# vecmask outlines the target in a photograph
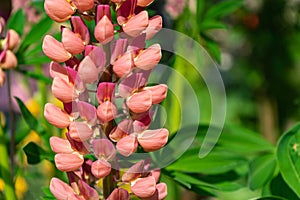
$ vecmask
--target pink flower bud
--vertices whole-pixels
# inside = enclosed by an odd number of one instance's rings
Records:
[[[61,171],[67,172],[74,171],[80,168],[82,165],[84,161],[84,160],[83,156],[77,153],[68,154],[64,154],[60,153],[58,154],[56,154],[54,160],[55,158],[55,163],[57,168]]]
[[[147,87],[144,88],[144,90],[147,90],[151,92],[152,96],[152,104],[158,104],[163,101],[166,97],[167,96],[168,86],[164,84],[159,84],[159,85]]]
[[[95,139],[92,143],[93,149],[94,151],[94,155],[98,158],[102,158],[106,160],[112,160],[116,155],[116,151],[114,146],[110,141],[109,139]]]
[[[151,108],[152,104],[152,97],[151,92],[145,90],[140,92],[135,93],[126,100],[127,105],[132,112],[139,113],[145,112],[149,110]]]
[[[116,147],[120,154],[127,157],[134,153],[137,150],[138,144],[136,136],[132,134],[128,135],[129,136],[124,137],[118,141]]]
[[[109,101],[107,101],[103,103],[98,106],[97,111],[97,115],[100,120],[104,122],[108,122],[114,119],[117,114],[117,109],[115,105],[111,102]]]
[[[59,77],[63,79],[68,79],[67,71],[65,67],[61,66],[59,63],[55,62],[52,61],[50,64],[50,69],[49,71],[50,75],[52,78]]]
[[[17,60],[17,59],[14,53],[10,50],[5,50],[1,53],[0,58],[0,67],[2,67],[4,69],[11,69],[16,67],[18,63]]]
[[[93,62],[95,64],[98,71],[98,72],[102,72],[105,71],[106,59],[106,55],[102,48],[101,48],[97,46],[88,45],[86,48],[85,52],[85,56],[89,56]]]
[[[129,134],[130,132],[131,126],[131,122],[132,124],[131,120],[127,119],[125,119],[121,121],[117,126],[117,127],[114,128],[109,135],[109,137],[112,141],[116,142],[118,141]]]
[[[72,1],[75,5],[80,11],[87,11],[93,8],[94,6],[94,0],[72,0]]]
[[[81,62],[79,66],[78,73],[79,78],[84,82],[87,83],[91,83],[95,82],[98,78],[98,71],[94,63],[89,56],[86,56]]]
[[[165,199],[165,198],[167,195],[167,185],[164,183],[160,183],[156,185],[156,190],[154,194],[150,197],[146,198],[143,198],[143,200],[161,200]]]
[[[105,160],[103,159],[98,159],[98,160],[92,163],[91,169],[92,173],[95,177],[101,179],[99,178],[103,178],[109,174],[111,170],[111,164]]]
[[[134,65],[133,60],[133,58],[131,52],[126,52],[125,54],[121,56],[118,60],[115,61],[113,66],[113,70],[116,74],[118,77],[122,77],[130,72]]]
[[[64,139],[54,136],[53,135],[50,139],[50,144],[52,151],[54,151],[56,153],[68,153],[70,154],[75,151],[72,149],[71,145],[68,140]]]
[[[69,126],[69,133],[70,137],[76,141],[81,142],[88,140],[93,134],[93,130],[84,122],[71,122]]]
[[[4,84],[6,79],[6,76],[2,69],[0,67],[0,86],[1,88]]]
[[[117,20],[120,25],[122,25],[126,22],[127,18],[132,16],[134,13],[136,6],[137,0],[125,0],[127,1],[123,1],[119,8],[117,10]]]
[[[142,7],[146,7],[150,5],[154,0],[137,0],[137,5]]]
[[[62,62],[66,61],[70,59],[72,55],[65,50],[62,43],[58,42],[55,38],[49,35],[46,35],[44,38],[43,42],[43,46],[42,46],[44,54],[50,58],[51,59],[57,62]]]
[[[148,176],[148,177],[136,179],[138,180],[132,184],[131,187],[132,192],[137,196],[141,198],[145,198],[150,197],[155,193],[156,189],[156,185],[155,178],[151,176]]]
[[[138,162],[133,165],[123,174],[122,179],[123,182],[127,182],[128,183],[134,181],[141,176],[144,171],[145,162],[146,161],[142,160]]]
[[[70,117],[66,112],[61,109],[50,103],[47,103],[45,106],[44,111],[44,115],[48,122],[53,125],[59,128],[65,128],[69,126],[70,122]]]
[[[145,70],[150,70],[154,68],[159,62],[162,56],[161,52],[161,48],[159,44],[155,44],[144,50],[134,59],[134,63],[136,67]]]
[[[154,35],[162,29],[162,17],[158,15],[155,16],[149,19],[149,23],[147,28],[146,29],[146,40],[147,40],[151,39]]]
[[[9,29],[7,33],[7,47],[9,50],[13,50],[12,51],[17,49],[20,43],[20,38],[18,34],[15,30],[11,29]]]
[[[55,97],[61,101],[65,103],[68,103],[73,101],[73,99],[75,99],[77,95],[76,94],[74,88],[69,82],[68,80],[60,78],[61,77],[56,77],[53,79],[52,86],[52,92]]]
[[[81,38],[77,37],[79,36],[77,35],[67,28],[63,28],[62,33],[62,43],[65,49],[66,50],[70,53],[74,55],[77,54],[81,53],[85,48],[85,47]]]
[[[44,8],[48,16],[57,22],[63,22],[69,19],[75,12],[75,8],[73,8],[69,2],[65,0],[45,0],[44,4]]]
[[[55,197],[59,200],[64,200],[69,199],[70,196],[74,195],[74,192],[71,186],[70,186],[59,179],[57,178],[52,178],[50,184],[50,190]]]
[[[148,24],[148,13],[147,11],[143,11],[138,14],[130,18],[126,23],[122,25],[125,33],[132,37],[136,37],[138,36],[147,28]]]
[[[139,143],[143,148],[145,151],[149,152],[158,150],[164,146],[167,143],[168,139],[169,131],[166,129],[164,128],[160,128],[162,129],[150,130],[145,130],[143,133],[139,134],[137,139]]]
[[[92,105],[86,102],[80,101],[78,101],[77,104],[78,110],[81,118],[86,121],[86,122],[90,125],[94,126],[97,120],[96,110],[95,106]]]
[[[111,14],[110,7],[109,5],[101,4],[97,6],[96,11],[96,17],[95,19],[97,24],[104,16],[105,15],[107,16],[110,21],[111,19]]]
[[[72,29],[74,33],[79,35],[84,43],[84,45],[85,45],[89,44],[90,38],[89,32],[87,27],[83,20],[78,16],[73,16],[72,15],[71,20]]]
[[[108,200],[129,200],[130,198],[130,196],[127,190],[120,188],[116,188],[116,190],[115,188],[107,199]]]
[[[101,82],[98,86],[96,95],[97,99],[100,104],[106,101],[114,101],[115,93],[115,83],[107,82]]]
[[[97,192],[94,188],[91,187],[86,183],[82,180],[80,179],[78,182],[78,187],[79,185],[80,194],[85,198],[83,199],[90,200],[99,200],[99,196]]]
[[[114,28],[112,23],[109,18],[105,15],[104,15],[100,21],[96,25],[94,33],[95,37],[99,43],[104,44],[108,43],[109,42],[113,39],[114,35]]]

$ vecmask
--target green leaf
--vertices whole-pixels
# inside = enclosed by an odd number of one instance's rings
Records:
[[[205,6],[205,0],[197,0],[197,4],[196,15],[197,21],[201,21],[201,17],[202,17]]]
[[[48,84],[51,84],[52,82],[52,81],[49,77],[43,76],[45,75],[40,74],[27,70],[25,70],[17,69],[17,71],[25,75],[26,76],[30,77]]]
[[[36,144],[32,142],[31,142],[27,144],[23,149],[27,157],[27,162],[30,164],[38,164],[41,160],[41,156],[42,156],[44,152],[45,151],[40,148],[42,147],[40,147]]]
[[[215,20],[204,20],[199,26],[200,31],[204,31],[214,29],[226,29],[227,27],[227,25],[222,22]]]
[[[206,18],[214,18],[223,17],[230,14],[239,8],[243,5],[243,1],[239,0],[223,0],[223,1],[213,6],[206,12],[205,17]]]
[[[221,63],[221,52],[218,44],[214,41],[210,39],[206,39],[206,47],[208,51],[218,63]]]
[[[299,191],[300,185],[300,130],[299,132],[300,127],[300,123],[298,123],[298,124],[284,134],[280,139],[277,148],[277,158],[280,170],[282,176],[285,181],[289,186],[297,195],[300,199],[300,189]]]
[[[25,24],[25,14],[23,13],[23,9],[20,9],[17,11],[12,15],[10,17],[7,23],[7,29],[13,29],[19,34],[20,38],[23,33]]]
[[[267,197],[262,197],[254,199],[252,200],[288,200],[284,198],[283,197],[273,196],[265,196]]]
[[[260,188],[265,185],[269,180],[270,182],[274,174],[274,172],[276,168],[276,162],[275,155],[271,154],[267,154],[267,155],[256,157],[250,164],[249,180],[249,185],[250,189],[254,190]]]

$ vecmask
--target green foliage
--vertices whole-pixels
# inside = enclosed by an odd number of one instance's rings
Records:
[[[31,142],[27,144],[23,149],[27,157],[27,162],[30,164],[37,164],[41,162],[44,159],[52,160],[53,162],[53,154],[49,152],[46,151],[36,144],[32,142]]]
[[[23,34],[25,23],[25,15],[22,9],[20,9],[12,15],[10,17],[7,23],[7,29],[13,29],[21,36]]]

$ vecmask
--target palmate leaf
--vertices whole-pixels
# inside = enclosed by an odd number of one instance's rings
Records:
[[[295,193],[300,199],[300,123],[298,123],[298,124],[284,134],[280,139],[277,148],[277,158],[280,170],[281,173],[284,180],[288,185]]]

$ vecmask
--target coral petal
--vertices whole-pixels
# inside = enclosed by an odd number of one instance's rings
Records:
[[[144,131],[141,135],[138,136],[138,140],[139,144],[143,147],[144,150],[148,152],[153,151],[159,150],[161,148],[167,143],[168,139],[169,132],[167,129],[163,128],[159,129],[153,130],[148,130]]]
[[[114,158],[116,154],[116,151],[114,146],[110,140],[108,139],[95,139],[92,144],[94,152],[94,155],[98,158],[104,158],[106,160],[110,160]]]
[[[94,34],[96,39],[102,44],[105,44],[109,42],[113,39],[114,35],[114,28],[112,23],[109,18],[105,15],[104,15],[100,21],[97,24],[95,28]]]
[[[53,79],[52,86],[52,92],[55,97],[65,103],[73,102],[71,101],[76,98],[74,88],[68,81],[68,80],[60,78],[61,77],[56,77]]]
[[[167,96],[168,86],[164,84],[160,84],[158,85],[149,87],[145,87],[144,89],[150,91],[151,91],[152,97],[152,104],[158,104],[163,101],[166,97]]]
[[[105,160],[103,159],[98,159],[98,160],[92,163],[91,170],[93,175],[98,178],[103,178],[109,174],[111,170],[111,164]]]
[[[62,43],[58,42],[55,38],[49,35],[46,35],[44,38],[43,42],[43,46],[42,46],[44,54],[46,55],[53,60],[57,62],[63,62],[68,60],[71,58],[71,54],[67,52],[64,48]]]
[[[147,177],[138,179],[131,187],[132,192],[136,195],[141,198],[145,198],[150,197],[155,193],[156,189],[156,185],[155,178],[151,176],[149,176]]]
[[[162,17],[158,15],[155,16],[149,19],[149,23],[147,28],[146,29],[146,40],[147,40],[151,39],[154,35],[162,29]]]
[[[107,101],[103,103],[98,106],[97,111],[97,115],[99,119],[103,122],[108,122],[114,119],[117,114],[117,109],[115,105],[111,102],[109,101]]]
[[[162,56],[161,52],[161,48],[159,44],[154,44],[145,50],[136,57],[134,62],[135,66],[141,69],[146,70],[150,70],[154,68],[159,62]]]
[[[81,167],[84,161],[83,157],[80,155],[76,153],[70,154],[62,154],[60,153],[55,155],[55,163],[57,168],[62,171],[67,172],[74,171]]]
[[[91,83],[95,82],[98,78],[98,71],[94,63],[90,57],[88,56],[86,56],[81,62],[79,66],[78,73],[79,78],[84,82],[87,83]]]
[[[93,8],[94,6],[94,0],[72,0],[72,1],[79,10],[83,11],[87,11]]]
[[[79,36],[77,35],[67,28],[63,28],[62,33],[62,43],[65,49],[70,53],[74,55],[77,54],[81,53],[85,48],[85,47],[81,38],[77,37]]]
[[[54,178],[51,179],[50,186],[50,190],[55,197],[59,200],[64,200],[68,199],[68,196],[74,194],[74,192],[71,186],[70,186],[59,179],[54,177]]]
[[[53,135],[50,139],[50,144],[52,151],[54,151],[56,153],[70,153],[74,152],[74,151],[71,146],[68,140],[64,139],[54,136]]]
[[[93,130],[84,122],[71,122],[69,126],[69,131],[70,137],[76,141],[81,142],[88,140],[93,134]]]
[[[143,11],[129,19],[127,23],[123,24],[123,29],[125,33],[132,37],[136,37],[138,36],[147,28],[148,24],[148,13],[147,11]]]
[[[116,190],[115,188],[107,199],[108,200],[129,200],[130,198],[130,196],[127,190],[120,188],[116,188]]]
[[[131,52],[126,52],[125,54],[121,56],[118,60],[115,61],[113,66],[113,70],[116,74],[118,77],[122,77],[130,72],[133,67],[133,58]]]
[[[50,103],[47,103],[45,106],[44,111],[44,115],[48,122],[53,125],[59,128],[65,128],[69,126],[70,122],[70,117],[66,112],[61,109]]]
[[[138,145],[138,143],[136,138],[137,137],[132,134],[125,137],[118,141],[116,147],[120,154],[127,157],[134,153],[137,149]]]
[[[67,20],[71,17],[71,15],[75,13],[75,11],[71,6],[71,5],[68,1],[64,0],[45,0],[44,7],[45,10],[49,17],[56,21],[57,22],[63,22]]]
[[[128,98],[126,102],[128,106],[131,111],[136,113],[140,113],[148,111],[151,107],[152,103],[152,96],[151,92],[145,90],[140,92],[135,93],[131,96]]]

